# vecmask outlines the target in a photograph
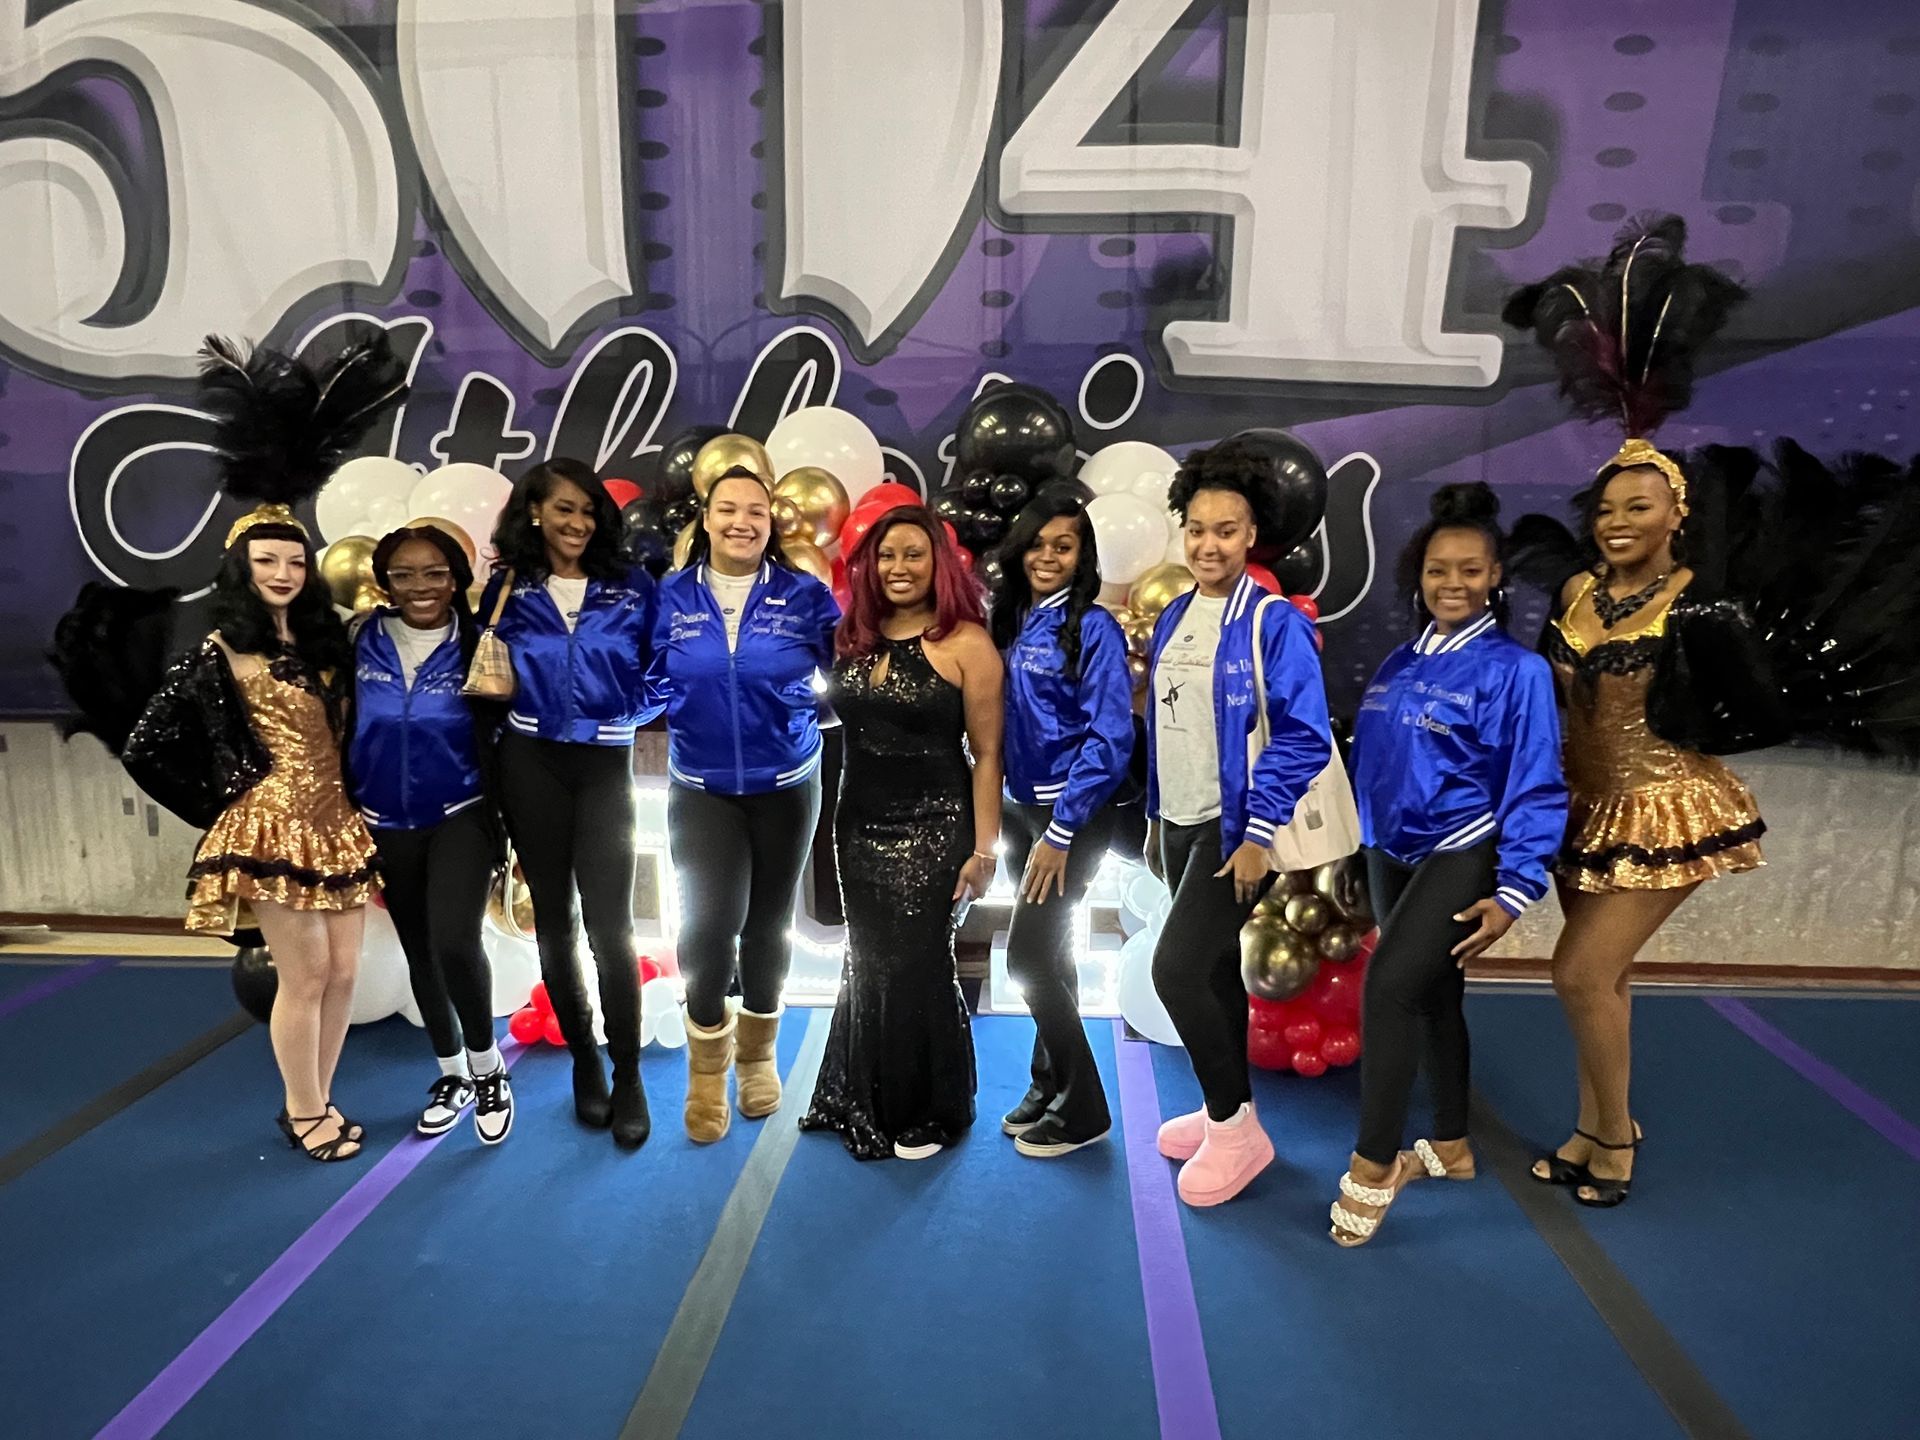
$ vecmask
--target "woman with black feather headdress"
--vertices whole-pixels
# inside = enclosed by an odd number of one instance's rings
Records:
[[[377,888],[373,842],[343,789],[340,745],[350,676],[348,637],[319,572],[309,533],[292,508],[316,493],[370,425],[405,394],[403,370],[381,334],[321,364],[210,338],[203,352],[202,403],[216,417],[223,489],[258,504],[232,525],[212,592],[213,632],[168,668],[158,688],[129,725],[129,691],[100,683],[100,673],[142,642],[122,621],[151,608],[91,585],[57,632],[55,660],[91,729],[117,750],[128,773],[155,800],[204,831],[189,872],[187,929],[230,936],[249,909],[274,957],[279,983],[269,1026],[286,1098],[277,1120],[289,1143],[319,1162],[349,1159],[360,1151],[361,1132],[330,1103],[333,1076],[345,1040],[367,903]]]
[[[1534,1164],[1534,1179],[1573,1188],[1579,1203],[1603,1208],[1626,1200],[1641,1132],[1629,1112],[1629,974],[1638,950],[1703,881],[1758,867],[1763,823],[1748,788],[1713,754],[1778,737],[1761,678],[1765,669],[1744,614],[1692,567],[1685,537],[1709,526],[1687,524],[1703,491],[1681,462],[1648,439],[1661,420],[1690,401],[1695,356],[1746,292],[1720,271],[1684,260],[1685,222],[1669,216],[1629,224],[1604,262],[1573,265],[1515,294],[1504,312],[1507,322],[1532,333],[1555,361],[1563,394],[1586,419],[1621,425],[1626,438],[1580,499],[1591,565],[1568,579],[1564,568],[1545,644],[1566,704],[1565,768],[1570,797],[1568,830],[1555,871],[1565,923],[1555,950],[1552,973],[1578,1049],[1579,1113],[1573,1138]],[[1703,689],[1697,661],[1709,650],[1727,683]],[[1523,544],[1542,533],[1536,516],[1517,532]]]

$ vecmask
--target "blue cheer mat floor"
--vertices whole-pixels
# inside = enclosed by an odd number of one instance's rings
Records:
[[[928,1162],[856,1164],[833,1137],[793,1129],[804,1099],[701,1148],[680,1129],[685,1056],[651,1047],[643,1064],[656,1132],[634,1155],[572,1122],[566,1058],[544,1047],[513,1059],[518,1121],[506,1145],[483,1151],[465,1123],[437,1142],[410,1133],[433,1068],[422,1034],[398,1018],[352,1032],[335,1098],[369,1130],[369,1151],[351,1164],[313,1165],[289,1152],[271,1121],[279,1100],[265,1029],[239,1017],[222,967],[99,959],[0,959],[0,1431],[10,1437],[129,1436],[818,1437],[1208,1437],[1913,1435],[1920,1415],[1920,1005],[1911,999],[1642,992],[1636,1007],[1635,1104],[1648,1133],[1631,1202],[1595,1212],[1524,1176],[1529,1151],[1570,1124],[1571,1050],[1555,1001],[1541,990],[1485,989],[1471,996],[1480,1179],[1412,1187],[1372,1245],[1347,1253],[1328,1241],[1325,1213],[1352,1142],[1358,1073],[1258,1077],[1258,1106],[1280,1158],[1242,1197],[1210,1212],[1181,1207],[1151,1137],[1159,1120],[1198,1103],[1186,1057],[1087,1021],[1117,1119],[1108,1141],[1054,1162],[1019,1158],[997,1123],[1024,1090],[1031,1025],[1004,1016],[976,1020],[981,1118],[965,1142]],[[782,1032],[781,1063],[803,1090],[825,1034],[826,1012],[791,1011]]]

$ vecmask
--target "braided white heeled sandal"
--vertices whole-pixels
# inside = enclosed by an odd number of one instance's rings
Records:
[[[1458,1181],[1468,1181],[1474,1179],[1477,1172],[1473,1158],[1470,1154],[1464,1167],[1457,1170],[1450,1170],[1435,1150],[1429,1140],[1422,1138],[1416,1141],[1411,1152],[1424,1168],[1427,1176],[1436,1179],[1448,1179]]]
[[[1341,1205],[1337,1199],[1330,1207],[1330,1238],[1345,1248],[1354,1248],[1372,1239],[1405,1182],[1403,1175],[1405,1160],[1399,1159],[1392,1179],[1401,1183],[1383,1187],[1368,1186],[1356,1181],[1350,1171],[1343,1174],[1339,1183],[1340,1192],[1346,1199],[1375,1208],[1379,1213],[1372,1216],[1362,1215]]]

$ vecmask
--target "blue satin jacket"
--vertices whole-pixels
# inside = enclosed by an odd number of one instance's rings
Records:
[[[655,605],[655,583],[643,569],[635,568],[615,581],[589,580],[575,629],[569,631],[541,576],[517,576],[496,632],[511,650],[518,686],[505,722],[510,732],[556,741],[612,746],[631,745],[636,729],[659,713],[659,705],[648,700],[647,683]],[[500,576],[490,581],[478,611],[483,618],[491,615]]]

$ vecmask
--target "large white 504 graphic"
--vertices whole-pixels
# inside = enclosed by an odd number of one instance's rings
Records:
[[[1230,219],[1226,317],[1168,323],[1163,340],[1174,372],[1200,378],[1483,387],[1498,374],[1500,340],[1442,326],[1449,260],[1458,227],[1513,228],[1524,218],[1530,176],[1523,163],[1470,161],[1465,152],[1477,0],[1257,0],[1247,8],[1236,144],[1085,145],[1084,137],[1181,21],[1188,0],[1116,0],[1007,142],[998,162],[998,205],[1031,221],[1200,214]],[[112,324],[101,312],[123,283],[132,229],[108,166],[82,138],[50,127],[0,138],[0,229],[13,251],[0,273],[0,346],[47,370],[106,380],[185,376],[206,330],[263,335],[328,286],[391,284],[406,242],[393,143],[370,79],[326,39],[277,11],[232,0],[75,0],[28,25],[18,2],[0,11],[0,96],[18,95],[63,71],[108,70],[132,82],[153,118],[166,194],[165,255],[145,257],[149,283],[138,317]],[[620,99],[621,18],[614,0],[399,0],[395,21],[398,88],[413,149],[456,249],[493,307],[535,346],[555,356],[637,291],[620,155],[637,140]],[[944,277],[991,150],[1004,40],[1000,0],[785,0],[781,16],[784,154],[780,291],[834,305],[868,345],[889,343]]]

